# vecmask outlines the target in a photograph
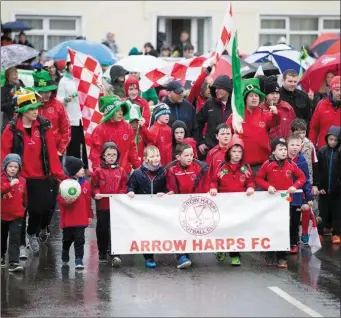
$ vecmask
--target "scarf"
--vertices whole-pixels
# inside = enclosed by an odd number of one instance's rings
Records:
[[[156,172],[159,168],[160,170],[161,164],[160,162],[159,165],[156,167],[149,165],[149,163],[145,162],[144,163],[143,161],[142,166],[150,172]]]

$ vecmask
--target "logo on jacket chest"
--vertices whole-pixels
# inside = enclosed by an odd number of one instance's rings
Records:
[[[286,170],[286,176],[289,178],[293,177],[292,176],[292,172],[290,170]]]
[[[246,177],[244,174],[240,176],[239,179],[241,183],[244,183],[246,179]]]
[[[264,128],[265,126],[265,122],[261,121],[259,123],[259,127]]]
[[[126,134],[123,135],[123,140],[128,140],[128,137],[130,137]]]
[[[194,181],[198,178],[197,177],[195,174],[192,174],[190,177],[191,180]]]
[[[48,107],[47,111],[49,114],[53,114],[55,111],[53,107],[51,106],[52,107]]]
[[[34,136],[38,138],[40,137],[40,133],[39,130],[35,130],[34,132]]]
[[[83,193],[86,194],[87,194],[88,190],[87,188],[83,188]]]

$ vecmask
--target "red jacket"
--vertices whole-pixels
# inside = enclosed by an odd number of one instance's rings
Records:
[[[66,148],[69,143],[71,139],[71,129],[68,115],[63,104],[55,98],[51,98],[48,102],[38,109],[41,116],[47,119],[51,122],[51,127],[54,137],[56,144],[57,151],[63,154],[65,152]]]
[[[280,124],[270,129],[269,134],[269,136],[270,142],[277,137],[282,137],[286,139],[290,136],[291,132],[291,127],[292,121],[296,118],[296,114],[294,110],[290,104],[284,101],[280,100],[276,106],[277,107],[280,118]],[[266,101],[265,100],[261,105],[260,103],[260,108],[264,110],[265,111],[269,111],[270,104]]]
[[[194,159],[192,163],[186,168],[182,167],[179,160],[174,161],[166,167],[166,171],[167,189],[174,192],[176,194],[206,193],[209,191],[209,186],[208,167],[206,163],[198,160]]]
[[[209,166],[209,172],[210,178],[211,178],[220,164],[225,161],[225,155],[228,148],[229,147],[223,148],[221,148],[218,144],[209,151],[206,157],[206,162]]]
[[[167,145],[171,143],[172,143],[172,129],[167,125],[163,125],[159,123],[156,120],[150,129],[150,132],[154,135],[155,141],[155,146],[159,149],[161,157],[161,163],[164,167],[166,165],[168,149],[167,151]]]
[[[226,163],[224,164],[220,164],[215,171],[211,179],[210,188],[217,189],[219,193],[234,192],[244,192],[250,187],[255,188],[255,184],[252,175],[251,169],[249,165],[239,164]],[[241,169],[246,166],[250,176],[248,178],[244,171],[242,173]]]
[[[148,128],[150,121],[151,117],[151,113],[149,103],[145,99],[140,96],[136,96],[138,97],[134,100],[132,100],[128,98],[123,99],[123,100],[127,100],[128,99],[133,103],[139,105],[141,108],[141,113],[146,122],[145,124]],[[138,90],[140,91],[139,85],[139,81],[134,77],[129,77],[126,81],[124,85],[126,96],[128,96],[128,89],[130,85],[135,85]]]
[[[300,168],[292,161],[288,159],[285,160],[283,167],[280,167],[277,161],[273,159],[265,161],[264,163],[258,172],[256,176],[256,182],[263,190],[268,190],[269,186],[273,186],[277,190],[286,190],[293,186],[297,189],[302,188],[306,181],[306,177]],[[296,183],[293,182],[293,177],[296,177]]]
[[[131,173],[131,165],[133,168],[137,168],[142,164],[137,154],[135,144],[135,133],[132,129],[129,124],[123,120],[119,122],[114,122],[110,121],[103,123],[99,124],[94,130],[92,134],[92,145],[90,153],[89,158],[92,162],[93,168],[94,169],[100,166],[101,161],[100,156],[105,142],[112,141],[116,144],[120,152],[120,159],[119,164],[127,173]]]
[[[4,172],[2,172],[1,185],[1,220],[7,221],[11,221],[20,218],[24,218],[25,207],[27,204],[27,197],[26,180],[20,176],[18,177],[19,183],[11,187],[10,185],[10,181],[7,176]]]
[[[154,145],[155,143],[155,136],[150,132],[145,123],[139,130],[139,139],[137,147],[138,155],[138,156],[142,161],[142,159],[144,155],[144,150],[147,144],[148,145]],[[136,137],[137,129],[135,132],[135,148],[136,146]]]
[[[166,165],[173,161],[174,160],[173,157],[173,147],[172,143],[170,143],[166,145],[165,149],[166,157],[164,166],[165,165]],[[192,138],[186,138],[181,142],[184,143],[188,144],[193,148],[194,158],[196,159],[198,158],[196,146],[196,141]]]
[[[127,188],[128,178],[127,174],[123,168],[115,166],[113,168],[103,162],[101,166],[93,172],[91,181],[92,191],[93,197],[97,194],[127,194]],[[100,200],[96,200],[97,209],[106,210],[110,210],[109,198],[104,198]]]
[[[330,97],[327,97],[319,102],[313,114],[310,124],[310,131],[309,138],[315,146],[317,145],[318,150],[326,144],[325,137],[328,132],[329,128],[334,125],[335,126],[341,126],[341,111],[340,107],[338,108],[333,107],[330,101]]]
[[[24,178],[41,179],[47,178],[46,177],[43,170],[42,155],[42,144],[40,136],[39,127],[40,125],[38,120],[35,120],[32,124],[32,132],[30,136],[23,127],[22,118],[18,118],[16,129],[22,132],[24,148],[22,159],[23,165],[21,174]],[[47,129],[45,132],[46,144],[48,152],[50,172],[55,179],[64,179],[65,175],[58,156],[53,134],[51,129]],[[2,145],[1,149],[2,155],[2,161],[6,155],[12,152],[13,134],[12,130],[10,129],[10,125],[7,125],[1,137]]]
[[[262,111],[259,107],[254,109],[252,113],[245,108],[245,119],[242,125],[243,133],[240,137],[243,141],[245,146],[244,160],[251,165],[257,165],[262,163],[267,160],[270,154],[269,138],[268,133],[269,129],[277,126],[280,122],[280,116],[267,112]],[[232,128],[232,114],[228,119],[226,123]]]
[[[91,208],[91,189],[90,185],[86,179],[82,177],[81,186],[81,193],[79,197],[74,202],[70,204],[66,204],[65,200],[58,194],[57,198],[60,208],[60,228],[77,227],[87,227],[89,224],[89,218],[93,218],[93,212]]]

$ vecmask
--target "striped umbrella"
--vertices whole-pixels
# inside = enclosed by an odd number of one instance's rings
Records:
[[[301,53],[292,49],[293,48],[285,44],[280,44],[272,46],[262,46],[257,49],[254,53],[246,58],[245,61],[249,63],[255,63],[271,61],[282,73],[289,69],[294,69],[298,74],[300,71],[300,67],[302,66],[304,72],[308,68],[314,63],[314,59],[308,56],[308,57],[301,61]]]
[[[311,45],[310,49],[317,58],[325,54],[331,54],[335,53],[340,52],[340,35],[339,35],[335,33],[326,33],[321,35],[316,39],[316,41]],[[331,51],[327,51],[332,47],[333,45],[333,49]]]

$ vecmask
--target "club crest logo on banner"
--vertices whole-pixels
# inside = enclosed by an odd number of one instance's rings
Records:
[[[216,228],[219,223],[220,219],[219,209],[215,203],[211,200],[205,197],[197,196],[191,198],[184,202],[181,208],[179,218],[180,223],[183,229],[187,232],[192,235],[199,236],[203,236],[213,232]]]

